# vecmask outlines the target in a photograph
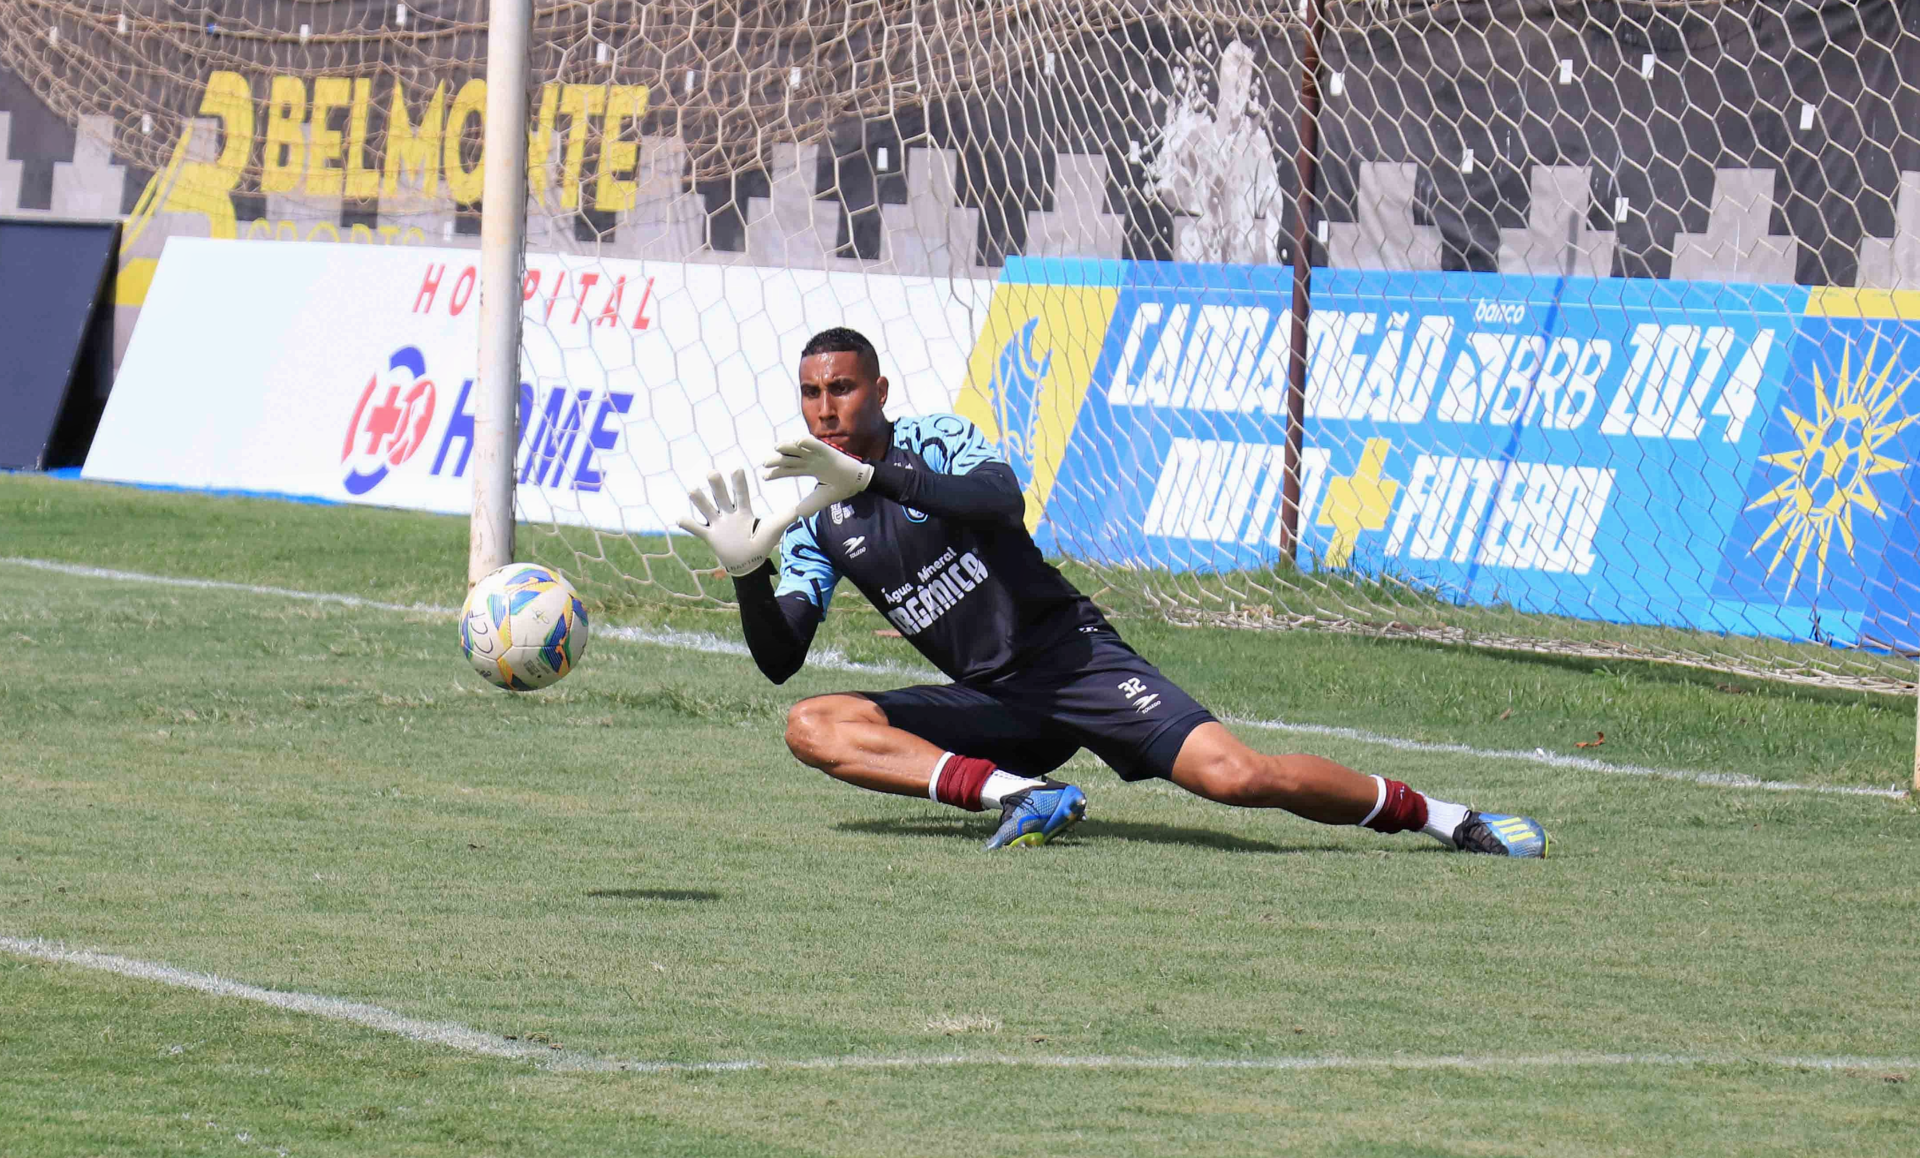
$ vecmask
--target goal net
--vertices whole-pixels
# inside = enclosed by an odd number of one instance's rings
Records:
[[[1920,272],[1920,10],[1909,3],[1357,0],[1160,4],[1071,0],[1016,6],[933,0],[541,3],[535,5],[518,494],[526,547],[624,599],[707,606],[729,595],[696,544],[667,532],[708,470],[747,466],[800,425],[792,368],[805,337],[832,324],[864,329],[881,349],[897,415],[957,409],[998,442],[1027,490],[1029,524],[1042,546],[1118,612],[1262,629],[1313,629],[1699,667],[1854,688],[1910,691],[1920,642],[1914,502]],[[453,309],[478,243],[486,11],[478,2],[4,0],[0,62],[121,163],[149,177],[128,222],[121,278],[137,286],[168,235],[426,246],[425,309]]]

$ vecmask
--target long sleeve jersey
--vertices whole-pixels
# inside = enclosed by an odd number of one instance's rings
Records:
[[[902,418],[893,423],[890,444],[865,491],[789,527],[783,539],[777,587],[771,565],[736,581],[746,639],[760,669],[777,684],[798,671],[840,579],[851,581],[937,669],[958,682],[988,682],[1031,663],[1075,633],[1112,630],[1098,608],[1042,556],[1024,524],[1024,499],[1013,472],[973,423],[954,414]]]

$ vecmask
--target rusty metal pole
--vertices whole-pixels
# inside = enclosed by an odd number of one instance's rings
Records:
[[[1319,146],[1320,83],[1320,42],[1324,29],[1323,0],[1302,0],[1302,35],[1297,146],[1295,164],[1297,182],[1292,261],[1291,352],[1289,362],[1281,525],[1279,545],[1281,557],[1290,562],[1295,559],[1299,529],[1311,282],[1311,228]]]

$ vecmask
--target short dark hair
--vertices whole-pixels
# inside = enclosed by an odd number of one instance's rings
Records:
[[[877,353],[871,342],[862,333],[846,327],[832,327],[819,332],[809,339],[801,353],[801,359],[821,354],[840,353],[854,353],[859,356],[861,369],[867,376],[877,379],[880,375],[880,365]]]

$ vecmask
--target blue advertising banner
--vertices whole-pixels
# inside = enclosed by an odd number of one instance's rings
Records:
[[[1803,287],[1317,269],[1314,274],[1297,563],[1312,570],[1395,576],[1452,600],[1587,618],[1856,645],[1920,648],[1920,625],[1911,613],[1920,574],[1909,467],[1920,453],[1909,389],[1920,370],[1920,297]],[[971,361],[959,408],[1000,442],[1029,492],[1029,523],[1045,550],[1091,561],[1184,571],[1256,569],[1279,560],[1292,272],[1286,268],[1030,259],[1008,262]]]

